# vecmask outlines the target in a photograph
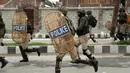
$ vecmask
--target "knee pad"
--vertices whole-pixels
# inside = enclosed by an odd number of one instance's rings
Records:
[[[62,61],[62,58],[58,57],[56,57],[56,61]]]
[[[87,55],[86,51],[88,50],[86,48],[84,51],[83,49],[83,54],[86,55]]]

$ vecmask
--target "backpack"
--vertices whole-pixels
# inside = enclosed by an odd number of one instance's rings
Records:
[[[97,19],[92,15],[91,15],[89,16],[88,17],[88,25],[91,25],[93,28],[96,27],[97,23]]]

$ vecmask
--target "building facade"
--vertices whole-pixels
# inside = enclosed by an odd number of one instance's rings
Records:
[[[91,7],[104,6],[113,6],[114,5],[114,1],[116,0],[60,0],[60,2],[61,2],[63,6],[70,7]],[[126,0],[128,4],[126,5],[130,6],[130,0]]]
[[[0,0],[0,5],[2,5],[1,8],[3,7],[6,8],[16,8],[23,7],[25,12],[26,12],[28,19],[28,20],[33,26],[34,32],[39,32],[39,29],[41,29],[40,22],[40,17],[41,19],[39,7],[42,1],[43,3],[43,0]]]

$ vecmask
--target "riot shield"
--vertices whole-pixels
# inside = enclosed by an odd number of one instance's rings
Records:
[[[12,25],[12,37],[13,41],[19,44],[24,43],[26,42],[27,38],[27,14],[26,16],[25,12],[19,12],[15,14],[13,18]]]
[[[43,25],[47,31],[50,37],[56,52],[62,53],[66,53],[72,50],[75,46],[73,35],[72,35],[70,30],[68,26],[68,24],[63,14],[62,13],[57,11],[58,12],[52,12],[46,15],[44,19],[44,25]]]

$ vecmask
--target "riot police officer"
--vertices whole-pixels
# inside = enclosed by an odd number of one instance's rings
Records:
[[[91,63],[95,70],[96,73],[98,70],[98,61],[96,59],[89,50],[87,44],[87,43],[90,38],[90,34],[89,36],[90,30],[88,23],[89,22],[86,16],[84,15],[86,15],[86,11],[83,9],[79,9],[77,12],[79,18],[78,21],[78,27],[76,31],[77,31],[78,38],[79,38],[77,42],[78,45],[80,43],[82,47],[83,52],[84,56],[85,54],[90,60],[91,61],[93,62]]]
[[[6,32],[5,25],[2,18],[2,12],[0,10],[0,40],[1,46],[4,46],[3,42],[2,42],[5,34]],[[0,56],[0,61],[2,64],[1,68],[5,67],[8,63],[8,61],[4,59],[6,57]]]
[[[74,64],[75,63],[81,63],[89,65],[92,64],[92,61],[79,59],[77,52],[77,50],[76,45],[73,49],[72,47],[72,50],[69,51],[69,53]],[[55,73],[60,73],[61,69],[60,71],[61,67],[62,60],[66,53],[61,53],[56,51],[56,56],[57,54],[56,60]],[[58,9],[60,10],[58,11],[62,12],[66,19],[69,27],[71,31],[71,32],[74,36],[73,31],[75,32],[74,28],[72,28],[73,26],[72,21],[70,21],[70,20],[67,16],[67,12],[66,8],[63,7]],[[65,49],[63,48],[62,48],[60,49]],[[71,48],[70,48],[70,49],[71,49]]]
[[[21,43],[19,46],[21,54],[23,59],[19,61],[22,62],[28,62],[29,61],[28,58],[27,54],[25,53],[30,52],[37,52],[38,56],[40,56],[40,52],[39,49],[33,48],[34,49],[30,49],[28,48],[28,44],[30,41],[32,33],[33,35],[32,25],[31,25],[29,20],[27,19],[29,18],[26,18],[28,23],[27,24],[27,39],[25,43]],[[21,7],[20,6],[17,12],[20,12],[25,14],[26,16],[26,13],[25,13],[23,8]]]
[[[31,37],[33,33],[33,31],[31,27],[33,26],[29,23],[31,22],[28,22],[27,29],[27,41],[24,43],[20,45],[22,46],[19,46],[23,59],[24,60],[19,61],[22,62],[28,62],[29,61],[26,53],[31,52],[37,52],[38,56],[40,56],[40,52],[38,48],[29,49],[28,46],[29,41],[30,42]]]

